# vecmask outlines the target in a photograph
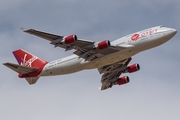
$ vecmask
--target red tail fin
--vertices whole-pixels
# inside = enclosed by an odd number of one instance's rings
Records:
[[[46,63],[47,65],[47,62],[39,58],[28,52],[21,49],[18,50],[14,51],[13,52],[13,53],[15,57],[19,64],[24,66],[36,68],[39,68],[45,65]]]

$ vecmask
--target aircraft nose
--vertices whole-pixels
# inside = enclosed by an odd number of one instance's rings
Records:
[[[177,33],[177,30],[172,28],[167,28],[167,30],[163,33],[166,35],[172,37]]]
[[[174,36],[177,32],[177,30],[175,29],[171,29],[170,34],[172,34]]]
[[[174,35],[177,33],[177,30],[175,29],[173,29]]]

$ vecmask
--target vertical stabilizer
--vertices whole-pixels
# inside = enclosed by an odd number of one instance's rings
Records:
[[[21,49],[13,51],[13,53],[15,57],[19,64],[19,65],[11,63],[4,63],[4,65],[15,71],[19,73],[18,77],[19,76],[21,78],[25,78],[29,84],[35,84],[39,78],[41,76],[39,76],[42,71],[44,67],[48,62],[39,58],[36,56],[24,50]]]
[[[19,64],[20,65],[27,66],[28,67],[39,68],[43,66],[48,62],[41,59],[26,51],[21,49],[20,49],[18,50],[13,51],[13,53],[15,57]]]

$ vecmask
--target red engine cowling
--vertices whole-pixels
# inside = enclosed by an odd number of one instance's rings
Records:
[[[73,42],[77,41],[77,36],[75,35],[72,35],[68,36],[64,38],[63,43],[68,44],[75,43]]]
[[[122,77],[117,80],[117,84],[119,85],[123,85],[124,84],[129,83],[129,77],[128,76],[124,76]]]
[[[103,41],[99,43],[98,44],[97,48],[100,49],[104,49],[109,47],[110,45],[110,41],[106,40]]]
[[[128,66],[127,71],[128,72],[130,73],[135,72],[139,70],[140,70],[140,68],[139,64],[135,64]]]

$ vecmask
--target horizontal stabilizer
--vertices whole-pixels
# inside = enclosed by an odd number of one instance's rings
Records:
[[[12,63],[3,63],[3,65],[5,65],[7,67],[20,74],[25,74],[37,71],[39,69],[37,68],[28,67],[16,64]]]

